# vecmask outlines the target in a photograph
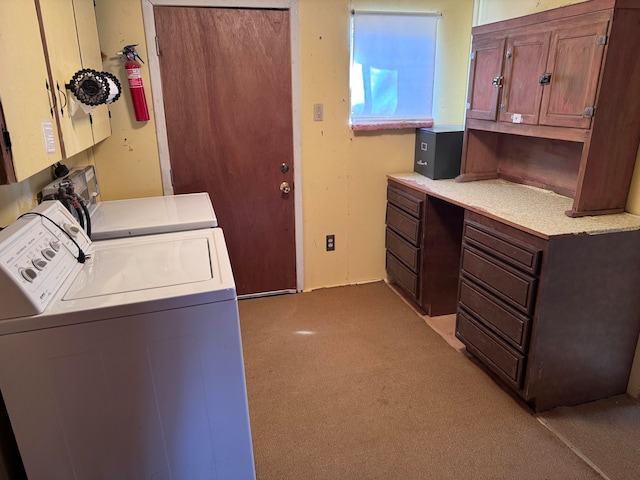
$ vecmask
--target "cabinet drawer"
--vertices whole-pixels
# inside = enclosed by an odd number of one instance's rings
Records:
[[[418,197],[413,196],[392,186],[388,186],[387,191],[387,200],[395,206],[417,218],[421,218],[424,201]]]
[[[456,335],[465,345],[468,351],[483,361],[483,363],[508,383],[518,389],[522,387],[525,360],[525,356],[514,350],[492,333],[460,310],[457,315],[456,330]]]
[[[421,222],[388,203],[387,205],[386,218],[386,224],[397,233],[408,240],[415,246],[419,246],[421,228]]]
[[[463,243],[461,262],[461,271],[502,300],[527,314],[531,314],[535,303],[535,295],[537,283],[536,279],[472,247],[466,243]]]
[[[498,232],[489,229],[483,226],[465,221],[463,235],[467,243],[486,250],[491,254],[510,264],[522,269],[527,272],[536,275],[539,271],[541,251],[531,246],[527,245]]]
[[[412,297],[417,300],[419,299],[419,277],[398,260],[388,251],[386,254],[386,270],[389,276],[408,293]]]
[[[494,331],[503,338],[520,350],[524,352],[528,344],[530,318],[519,313],[496,298],[471,283],[463,277],[460,282],[459,299],[459,305],[470,312],[475,317]]]
[[[420,250],[416,247],[408,243],[408,242],[388,228],[386,230],[386,235],[385,246],[396,258],[400,260],[408,267],[416,273],[418,273],[419,266]]]

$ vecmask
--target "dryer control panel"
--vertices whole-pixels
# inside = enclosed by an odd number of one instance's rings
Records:
[[[0,290],[3,294],[3,306],[0,310],[0,319],[16,318],[41,313],[66,280],[78,272],[81,258],[91,253],[91,242],[80,226],[67,210],[57,200],[43,203],[0,232]]]

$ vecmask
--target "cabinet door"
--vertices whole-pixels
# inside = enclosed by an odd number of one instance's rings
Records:
[[[65,86],[77,71],[83,69],[82,64],[76,28],[73,4],[73,0],[48,0],[39,2],[47,52],[49,60],[52,82],[57,99],[58,116],[62,138],[64,157],[68,158],[92,146],[93,140],[90,118],[79,108],[71,116],[71,105],[69,101],[69,93]]]
[[[98,71],[102,71],[103,69],[94,4],[94,0],[73,0],[78,41],[83,68],[89,68]],[[111,133],[108,105],[101,105],[94,108],[91,113],[93,140],[94,144],[107,138]]]
[[[502,62],[505,42],[505,38],[495,38],[479,36],[473,40],[470,67],[467,113],[467,118],[487,120],[496,120],[502,80]]]
[[[504,74],[502,98],[500,106],[499,121],[537,125],[543,89],[539,82],[540,76],[544,73],[549,46],[550,32],[542,33],[517,35],[511,36],[507,39],[504,63]]]
[[[546,73],[551,74],[550,83],[544,87],[539,123],[543,125],[582,128],[590,128],[593,111],[595,104],[601,65],[605,48],[608,21],[600,16],[594,16],[592,23],[575,25],[566,28],[558,29],[552,32],[550,50]]]
[[[33,2],[21,0],[2,0],[0,4],[0,80],[0,100],[4,112],[6,127],[11,137],[13,165],[7,165],[7,181],[21,181],[46,168],[62,158],[57,129],[52,108],[52,98],[47,88],[49,84],[36,10]]]

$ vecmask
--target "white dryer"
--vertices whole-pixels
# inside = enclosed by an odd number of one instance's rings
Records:
[[[98,240],[210,228],[218,227],[217,218],[209,196],[206,192],[198,193],[103,201],[97,203],[96,198],[100,192],[93,165],[74,169],[66,177],[56,180],[43,188],[42,195],[45,199],[55,196],[62,184],[71,184],[78,198],[83,200],[90,218],[91,240]],[[86,215],[80,210],[79,215]]]
[[[213,228],[218,226],[217,219],[209,196],[206,192],[180,195],[164,196],[97,202],[90,216],[91,220],[91,239],[97,240],[201,229],[206,228]]]
[[[91,242],[65,208],[59,202],[45,202],[0,233],[0,388],[29,480],[109,479],[202,480],[255,479],[236,293],[222,229],[206,229]]]

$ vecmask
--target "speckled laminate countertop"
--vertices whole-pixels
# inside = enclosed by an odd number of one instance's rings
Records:
[[[433,180],[416,173],[400,173],[387,175],[390,179],[428,194],[511,225],[545,239],[556,236],[576,234],[597,234],[624,231],[640,230],[640,217],[629,213],[573,218],[566,216],[564,212],[571,209],[573,203],[572,199],[547,190],[518,184],[502,180],[488,180],[460,183],[456,183],[454,179],[440,180]]]

